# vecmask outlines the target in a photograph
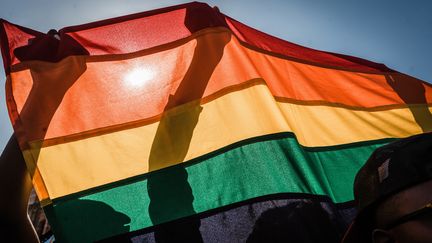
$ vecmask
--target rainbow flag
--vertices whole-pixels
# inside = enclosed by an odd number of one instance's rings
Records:
[[[390,69],[383,65],[353,57],[310,49],[271,36],[249,27],[202,3],[192,3],[65,28],[46,34],[0,20],[1,47],[7,78],[7,103],[10,117],[38,196],[43,205],[56,237],[61,242],[91,242],[99,240],[166,241],[210,242],[257,241],[274,237],[296,237],[287,225],[292,225],[296,232],[316,231],[309,218],[329,220],[329,224],[321,225],[320,238],[325,230],[334,230],[341,234],[352,216],[353,180],[357,171],[374,149],[392,140],[432,130],[432,85]],[[292,215],[299,207],[308,212]],[[287,217],[296,218],[294,225]]]

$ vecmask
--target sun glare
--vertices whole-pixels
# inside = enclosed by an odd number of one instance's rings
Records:
[[[126,75],[124,80],[126,84],[128,86],[136,88],[141,87],[145,85],[155,77],[155,72],[151,68],[145,67],[137,67],[132,70],[128,73]]]

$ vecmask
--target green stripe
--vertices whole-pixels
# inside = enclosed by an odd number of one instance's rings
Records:
[[[301,147],[292,134],[274,134],[272,139],[268,136],[244,142],[218,153],[203,158],[198,162],[189,163],[169,168],[124,182],[102,189],[94,190],[92,194],[70,197],[57,201],[46,209],[50,221],[58,238],[66,237],[71,242],[85,242],[142,228],[264,195],[288,192],[327,195],[336,203],[353,200],[352,187],[355,174],[373,150],[387,142],[383,141],[360,143],[351,146],[314,149]],[[127,227],[122,225],[130,221]]]

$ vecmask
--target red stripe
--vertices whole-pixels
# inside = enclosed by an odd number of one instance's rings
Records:
[[[5,66],[9,66],[25,60],[40,60],[56,62],[70,55],[101,55],[130,53],[150,48],[188,37],[193,33],[206,28],[217,27],[228,27],[241,40],[253,48],[314,64],[365,72],[390,71],[386,66],[358,58],[310,49],[277,38],[256,30],[222,14],[218,11],[203,3],[191,3],[180,5],[96,22],[77,26],[67,27],[60,30],[61,42],[50,36],[2,21],[3,26],[8,25],[12,28],[0,28],[2,35],[2,49],[7,55],[5,59]],[[16,42],[11,47],[8,53],[6,44],[8,39],[12,39]],[[26,53],[25,57],[19,56],[15,50],[20,48],[19,53]],[[26,46],[30,38],[36,38],[30,46]]]

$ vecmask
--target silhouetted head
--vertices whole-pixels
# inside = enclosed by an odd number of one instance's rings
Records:
[[[355,198],[358,208],[358,215],[345,236],[344,242],[432,242],[432,133],[413,136],[387,145],[376,150],[357,174],[354,185]]]

